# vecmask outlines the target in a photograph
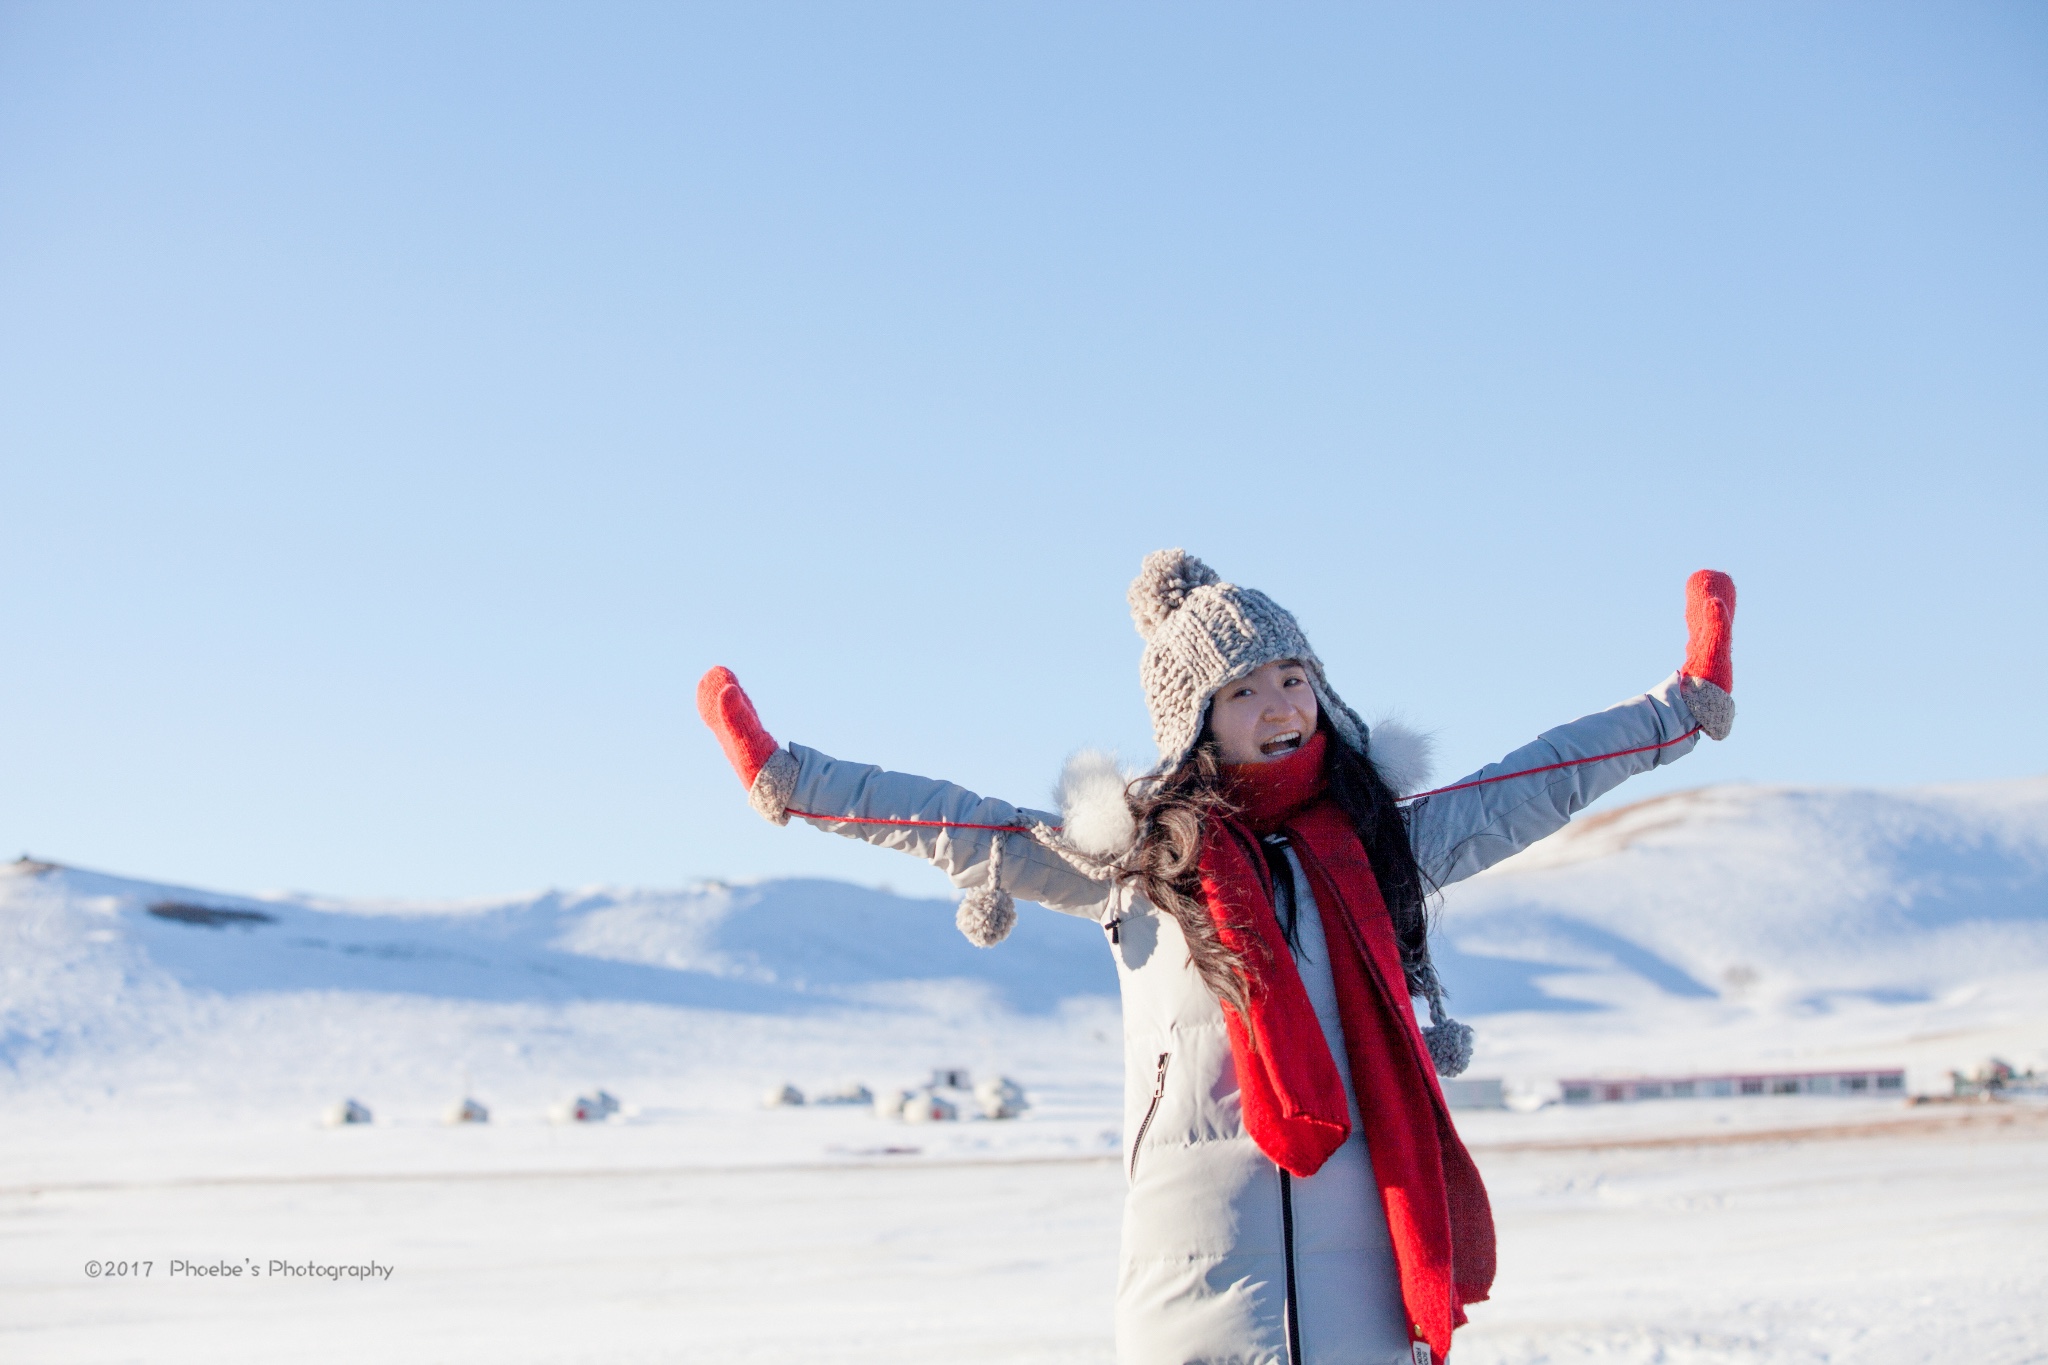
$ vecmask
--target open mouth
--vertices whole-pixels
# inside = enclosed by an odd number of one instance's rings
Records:
[[[1283,733],[1261,744],[1258,748],[1262,754],[1270,757],[1293,752],[1299,749],[1303,742],[1301,732],[1296,730]]]

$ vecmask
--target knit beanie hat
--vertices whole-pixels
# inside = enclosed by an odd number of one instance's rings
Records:
[[[1303,663],[1320,707],[1338,738],[1360,753],[1366,752],[1367,727],[1330,687],[1322,667],[1293,616],[1261,592],[1225,582],[1202,561],[1177,548],[1149,553],[1128,592],[1133,618],[1145,642],[1140,674],[1160,756],[1155,774],[1168,773],[1186,759],[1202,733],[1210,701],[1223,686],[1271,662],[1293,658]]]

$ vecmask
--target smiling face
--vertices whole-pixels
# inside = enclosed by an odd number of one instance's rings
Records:
[[[1218,742],[1221,761],[1227,764],[1265,763],[1297,751],[1315,731],[1319,708],[1305,668],[1299,660],[1283,660],[1263,665],[1249,675],[1226,684],[1214,697],[1209,708],[1208,731]]]

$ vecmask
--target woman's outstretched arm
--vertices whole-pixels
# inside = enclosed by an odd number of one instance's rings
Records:
[[[1735,589],[1727,575],[1703,570],[1688,580],[1689,649],[1684,665],[1650,692],[1554,729],[1476,773],[1416,798],[1409,807],[1410,838],[1421,870],[1438,888],[1471,876],[1563,827],[1574,813],[1631,777],[1691,753],[1703,733],[1719,741],[1732,727],[1732,629]]]
[[[837,760],[807,746],[778,744],[762,725],[751,702],[729,670],[714,667],[698,685],[699,713],[717,736],[757,811],[780,825],[795,817],[823,830],[913,854],[941,868],[958,888],[973,890],[987,885],[1000,843],[1000,886],[1005,892],[1070,913],[1090,915],[1112,890],[1106,876],[1089,875],[1087,863],[1057,850],[1058,815],[1021,808],[938,780]]]

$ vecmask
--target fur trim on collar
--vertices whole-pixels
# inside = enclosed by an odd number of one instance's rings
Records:
[[[1138,830],[1125,793],[1126,779],[1112,754],[1084,748],[1069,757],[1055,791],[1062,818],[1065,841],[1083,853],[1104,858],[1118,857],[1133,845]]]
[[[1414,729],[1398,720],[1387,716],[1370,727],[1367,750],[1375,769],[1396,795],[1404,797],[1425,789],[1429,784],[1433,770],[1435,742],[1432,735]]]

